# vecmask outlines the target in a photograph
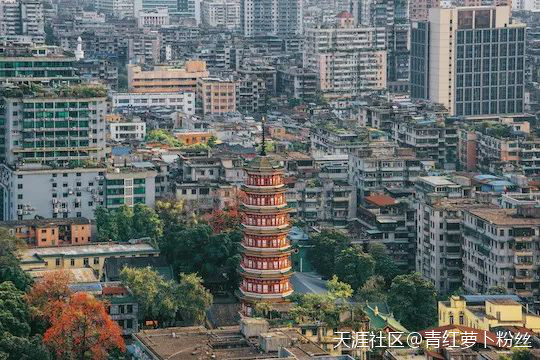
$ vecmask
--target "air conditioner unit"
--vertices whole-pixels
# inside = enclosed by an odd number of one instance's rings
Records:
[[[73,191],[71,190],[69,190],[68,193],[69,195],[73,195]]]
[[[20,215],[24,214],[23,213],[23,210],[17,210],[17,214]]]
[[[59,209],[57,208],[53,208],[53,213],[58,213],[59,211]]]

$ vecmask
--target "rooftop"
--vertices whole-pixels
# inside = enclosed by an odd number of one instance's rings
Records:
[[[3,96],[7,98],[20,98],[24,97],[41,98],[74,98],[79,99],[90,98],[107,97],[107,89],[100,85],[94,85],[86,84],[66,86],[55,88],[46,88],[40,85],[34,84],[29,85],[23,85],[15,87],[11,87],[3,89]]]
[[[76,218],[56,218],[36,219],[16,220],[4,221],[0,221],[0,227],[5,227],[9,228],[19,226],[34,226],[41,227],[57,225],[90,225],[91,223],[89,219],[82,217]]]
[[[524,217],[517,216],[517,209],[488,208],[481,208],[469,210],[470,213],[486,221],[497,225],[506,226],[532,225],[536,226],[540,226],[540,218],[536,218]]]
[[[434,186],[455,186],[456,184],[441,176],[426,176],[424,177],[418,177],[419,181],[427,182],[428,183]]]
[[[365,201],[369,203],[380,207],[394,205],[396,202],[394,198],[390,196],[381,194],[374,194],[376,195],[372,195],[365,197]]]
[[[128,253],[132,254],[137,253],[150,253],[157,254],[160,252],[149,244],[145,243],[129,244],[131,243],[93,243],[95,244],[83,245],[77,245],[36,248],[29,248],[21,251],[21,262],[32,262],[38,260],[43,257],[60,256],[67,257],[71,256],[106,255],[123,254]]]

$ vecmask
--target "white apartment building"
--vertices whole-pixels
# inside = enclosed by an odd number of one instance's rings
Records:
[[[157,8],[159,9],[154,9],[146,11],[139,11],[137,15],[136,14],[138,26],[140,28],[159,28],[163,26],[167,26],[170,24],[170,20],[169,13],[167,8]]]
[[[7,36],[13,39],[19,38],[24,39],[29,38],[35,43],[44,43],[45,30],[44,29],[44,19],[42,2],[38,0],[0,0],[0,36]]]
[[[241,26],[245,37],[250,37],[258,35],[270,35],[285,36],[298,35],[302,34],[303,28],[303,0],[240,0],[241,10]]]
[[[204,0],[201,4],[201,20],[203,25],[209,27],[221,27],[230,30],[234,30],[240,27],[240,0]]]
[[[141,108],[164,107],[169,107],[174,108],[186,114],[191,115],[195,115],[195,96],[194,92],[188,92],[174,93],[112,93],[112,105],[113,109],[126,108]]]
[[[470,210],[465,212],[463,222],[463,270],[464,278],[463,284],[466,291],[475,294],[485,293],[489,288],[496,286],[503,286],[508,292],[522,297],[538,311],[540,303],[539,289],[540,277],[539,268],[540,260],[539,241],[540,231],[540,218],[537,207],[524,205],[516,209],[484,208]]]
[[[431,281],[438,292],[445,293],[461,287],[461,264],[460,227],[462,207],[472,205],[471,200],[463,198],[463,187],[443,177],[437,176],[419,177],[416,184],[416,194],[415,205],[417,217],[417,239],[416,270],[426,279]]]
[[[138,120],[139,121],[126,121],[110,122],[109,125],[110,139],[117,142],[127,141],[134,140],[139,141],[143,141],[146,135],[146,123],[142,121]]]
[[[142,0],[96,0],[96,10],[103,13],[108,14],[120,19],[127,18],[132,18],[136,17],[138,13],[142,10]]]
[[[386,89],[386,45],[385,28],[369,28],[357,26],[351,13],[343,12],[339,14],[335,25],[306,29],[305,34],[303,57],[304,67],[316,72],[318,76],[318,87],[324,97],[333,105],[339,108],[345,108],[350,106],[351,101],[361,95],[373,91]]]

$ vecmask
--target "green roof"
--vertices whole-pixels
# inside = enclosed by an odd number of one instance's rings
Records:
[[[259,155],[247,164],[246,170],[263,171],[269,171],[282,170],[283,168],[278,161],[269,156],[265,156]]]
[[[395,319],[393,315],[389,310],[387,303],[366,303],[363,307],[364,311],[369,318],[370,322],[370,327],[374,330],[380,330],[386,327],[390,327],[395,331],[407,333],[409,332],[405,327],[401,325],[399,321]]]

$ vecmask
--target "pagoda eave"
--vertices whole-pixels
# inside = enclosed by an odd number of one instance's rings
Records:
[[[252,303],[256,303],[261,301],[270,302],[286,302],[288,297],[293,294],[293,290],[289,290],[285,292],[278,294],[261,294],[257,293],[245,292],[241,289],[235,291],[236,296],[243,301]]]
[[[253,279],[273,279],[277,280],[290,277],[293,273],[291,266],[286,270],[283,271],[279,270],[261,270],[247,269],[242,266],[238,267],[238,273],[242,275],[243,277]]]
[[[239,245],[246,255],[251,256],[260,257],[262,258],[279,256],[291,254],[293,250],[290,245],[286,247],[280,248],[260,248],[250,247],[245,245],[241,243]]]
[[[276,215],[288,213],[292,211],[293,211],[293,209],[287,206],[274,206],[273,208],[267,207],[258,207],[246,205],[241,205],[241,211],[242,211],[247,214],[276,214]]]
[[[278,194],[283,193],[287,191],[287,187],[283,186],[284,185],[274,186],[264,186],[266,187],[254,186],[242,185],[242,187],[241,187],[243,191],[249,194]]]

